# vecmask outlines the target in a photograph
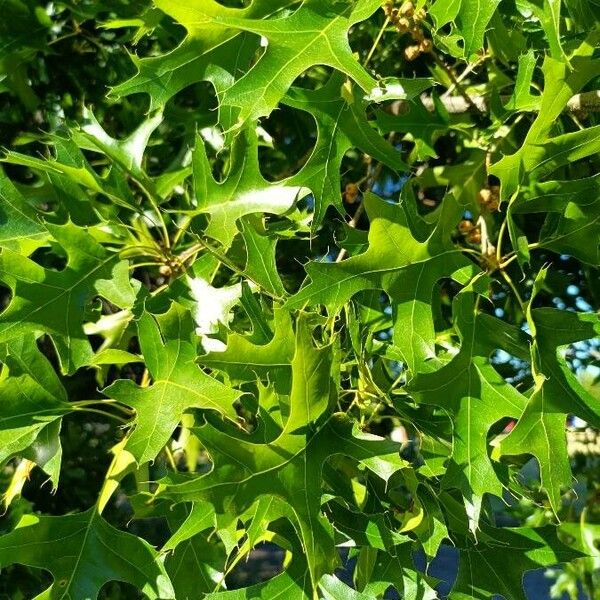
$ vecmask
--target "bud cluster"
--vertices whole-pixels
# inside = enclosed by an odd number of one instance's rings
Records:
[[[478,194],[477,199],[482,209],[491,212],[498,210],[500,202],[500,186],[492,186],[490,187],[481,189]]]
[[[401,34],[409,33],[416,43],[405,47],[404,54],[406,60],[410,61],[414,60],[423,53],[428,53],[432,51],[433,46],[431,40],[426,38],[421,25],[427,14],[424,9],[416,9],[413,3],[409,1],[404,1],[399,8],[394,8],[394,1],[388,0],[383,6],[384,12],[391,22]]]
[[[344,200],[349,204],[353,204],[357,201],[360,191],[358,186],[354,183],[348,183],[345,188],[343,195]]]
[[[468,219],[464,219],[459,222],[458,229],[460,233],[464,236],[467,242],[473,244],[477,244],[481,243],[481,229],[470,220]]]

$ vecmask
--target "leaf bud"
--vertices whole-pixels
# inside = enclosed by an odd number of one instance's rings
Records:
[[[419,22],[423,21],[426,17],[426,11],[422,8],[421,8],[414,12],[413,18],[415,22]]]
[[[422,53],[427,53],[431,52],[433,47],[432,42],[430,39],[424,39],[420,42],[419,47]]]
[[[485,189],[481,189],[478,193],[478,199],[479,203],[485,205],[489,203],[490,202],[492,198],[492,193],[490,189],[484,188]]]
[[[404,33],[408,32],[410,28],[410,24],[409,20],[403,17],[399,19],[398,20],[396,26],[398,30],[400,33]]]
[[[485,188],[481,189],[478,193],[478,197],[477,198],[480,205],[484,208],[489,211],[494,211],[498,209],[499,205],[499,190],[497,186],[493,186],[495,187],[489,189]]]
[[[349,183],[345,186],[345,190],[343,195],[346,202],[352,205],[356,200],[359,194],[359,190],[358,186],[354,183]]]
[[[420,47],[417,45],[410,45],[404,49],[404,55],[407,61],[412,61],[419,57],[421,53]]]
[[[411,34],[414,40],[420,42],[424,40],[425,38],[424,32],[422,28],[421,28],[416,24],[412,26],[411,30]]]
[[[401,6],[399,10],[400,15],[404,17],[412,17],[414,13],[415,9],[414,4],[410,1],[405,1]]]
[[[460,233],[465,234],[471,231],[474,227],[474,225],[472,221],[467,219],[462,219],[464,220],[461,220],[458,226]]]
[[[467,233],[466,238],[467,242],[471,243],[472,244],[477,244],[481,243],[481,232],[479,228],[476,227]]]

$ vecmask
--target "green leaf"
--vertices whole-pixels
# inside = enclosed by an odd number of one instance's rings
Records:
[[[194,186],[198,207],[195,214],[208,214],[211,220],[203,233],[208,236],[219,241],[225,248],[229,248],[238,231],[237,222],[242,217],[255,213],[283,214],[291,208],[300,191],[300,186],[284,183],[268,183],[261,175],[258,160],[258,150],[256,133],[247,128],[236,137],[231,150],[230,167],[225,181],[217,182],[213,177],[202,139],[198,135],[193,160]]]
[[[267,600],[280,597],[292,600],[309,600],[312,596],[305,590],[306,580],[304,573],[299,573],[294,578],[287,569],[285,572],[277,575],[263,583],[253,585],[236,590],[209,594],[205,596],[205,600]]]
[[[558,540],[555,526],[549,526],[535,529],[526,527],[512,528],[496,528],[486,527],[479,543],[470,541],[465,544],[460,544],[460,559],[458,576],[451,593],[450,597],[457,600],[488,599],[497,593],[508,599],[526,600],[522,582],[523,573],[533,569],[570,561],[581,555]],[[511,553],[512,560],[506,560],[507,552]]]
[[[439,279],[462,268],[475,266],[450,242],[448,232],[453,229],[462,211],[451,196],[446,197],[436,225],[425,240],[416,239],[412,233],[403,207],[390,205],[372,194],[365,194],[365,200],[367,213],[371,222],[369,233],[369,247],[365,252],[338,263],[329,264],[316,262],[309,262],[306,267],[310,281],[285,303],[288,308],[297,308],[307,305],[323,304],[331,311],[336,311],[355,294],[366,289],[383,289],[394,302],[395,322],[403,322],[402,334],[399,329],[393,340],[413,371],[418,363],[434,357],[434,333],[431,306],[433,288]]]
[[[243,271],[251,280],[259,284],[263,289],[277,297],[285,296],[286,292],[276,265],[275,255],[277,240],[269,235],[256,221],[248,219],[241,221],[241,232],[246,251],[246,265]]]
[[[438,165],[426,169],[413,181],[426,189],[441,186],[447,186],[461,206],[467,207],[476,214],[480,211],[477,201],[478,192],[483,188],[486,180],[486,169],[485,165],[486,153],[478,149],[471,151],[464,161],[456,165]]]
[[[510,19],[510,15],[505,15],[508,19],[503,19],[503,15],[504,11],[496,11],[490,21],[486,36],[489,48],[498,59],[500,61],[505,64],[519,60],[519,56],[526,50],[527,38],[519,28],[512,28],[513,23]]]
[[[2,42],[0,49],[0,81],[17,96],[20,101],[29,111],[33,111],[38,107],[40,100],[32,88],[28,75],[28,63],[34,59],[37,51],[43,49],[47,41],[46,33],[51,22],[45,14],[41,15],[30,3],[19,0],[6,0],[3,4],[3,19],[0,25],[0,38]]]
[[[549,140],[551,130],[560,114],[573,94],[581,90],[586,83],[600,73],[600,66],[590,57],[600,37],[600,31],[594,31],[580,46],[571,58],[571,68],[563,62],[546,56],[542,68],[545,82],[538,115],[529,130],[522,146],[514,154],[505,156],[491,167],[490,172],[500,178],[502,185],[502,197],[509,198],[523,185],[536,177],[542,177],[550,172],[557,166],[569,160],[568,156],[576,157],[585,156],[596,148],[598,134],[590,136],[585,129],[574,134],[567,134]]]
[[[147,542],[133,535],[119,531],[107,523],[97,512],[94,507],[85,512],[62,516],[48,516],[24,515],[12,532],[0,537],[0,568],[15,564],[21,564],[50,571],[54,579],[53,583],[39,598],[57,599],[72,598],[86,598],[95,599],[105,583],[117,580],[127,582],[139,589],[150,599],[175,599],[174,590],[157,554]]]
[[[122,308],[131,308],[135,302],[136,290],[129,281],[128,262],[120,260],[97,243],[89,232],[69,223],[61,226],[47,224],[48,231],[67,253],[68,259],[66,267],[61,271],[45,269],[30,259],[7,249],[0,255],[0,279],[11,288],[13,297],[8,307],[0,316],[0,343],[42,330],[52,335],[59,352],[63,371],[70,372],[89,362],[94,354],[82,327],[91,301],[98,295]]]
[[[412,101],[403,106],[403,112],[395,115],[379,110],[376,115],[378,126],[383,133],[392,131],[404,134],[404,139],[415,142],[415,152],[417,160],[424,160],[428,157],[437,157],[437,153],[434,148],[435,141],[441,134],[451,128],[449,120],[436,103],[434,113],[427,110],[421,101]],[[452,190],[457,198],[456,190]]]
[[[593,548],[593,530],[571,528],[573,515],[592,516],[591,463],[569,460],[564,427],[570,415],[600,427],[594,348],[600,335],[598,269],[600,262],[598,60],[597,0],[117,0],[0,0],[0,127],[5,147],[0,174],[0,485],[6,511],[0,529],[0,588],[6,597],[71,600],[118,597],[311,600],[318,598],[438,598],[438,582],[426,574],[434,558],[451,546],[461,566],[449,598],[523,598],[522,573],[569,560],[554,591],[592,581],[593,564],[577,551]],[[249,565],[275,545],[282,565],[270,563],[272,578],[250,586]],[[137,537],[112,527],[131,519]],[[347,578],[337,571],[342,555],[353,572]],[[526,526],[494,528],[508,517]],[[143,539],[163,544],[158,554]]]
[[[315,230],[321,225],[328,207],[333,205],[341,215],[345,213],[341,201],[341,188],[340,171],[343,157],[350,148],[356,147],[396,171],[407,170],[407,166],[402,160],[399,152],[377,134],[367,119],[365,113],[366,105],[355,87],[352,93],[352,102],[348,103],[342,96],[343,75],[335,73],[322,88],[315,90],[308,90],[296,87],[290,88],[283,100],[283,104],[311,113],[315,118],[317,125],[317,142],[308,160],[298,174],[288,180],[288,184],[308,187],[315,197],[315,207],[311,229]],[[427,79],[428,87],[432,84]]]
[[[528,321],[534,340],[531,347],[532,365],[535,381],[535,388],[516,426],[500,446],[503,455],[532,455],[538,460],[541,474],[541,482],[548,495],[553,510],[557,513],[561,505],[561,490],[571,487],[571,471],[566,442],[566,419],[569,414],[574,414],[596,426],[600,426],[600,409],[597,401],[582,385],[559,354],[559,348],[573,342],[594,338],[600,334],[600,320],[595,314],[584,314],[545,308],[528,310]],[[533,298],[543,283],[546,270],[542,270],[536,282]]]
[[[368,17],[381,5],[377,0],[343,0],[325,5],[317,0],[308,0],[298,7],[290,16],[264,19],[238,18],[227,15],[215,17],[203,11],[196,15],[197,20],[250,32],[264,37],[267,41],[266,50],[256,63],[239,79],[219,95],[221,110],[232,107],[237,120],[230,123],[220,120],[226,129],[232,127],[239,128],[264,116],[268,116],[285,94],[296,78],[313,65],[328,65],[352,78],[368,94],[376,85],[375,81],[353,56],[347,37],[349,28]]]
[[[291,364],[295,349],[293,328],[289,313],[281,308],[274,311],[273,334],[269,342],[265,344],[256,344],[250,337],[239,334],[233,333],[228,336],[226,350],[222,352],[215,352],[199,357],[199,363],[206,366],[226,372],[234,383],[253,381],[259,378],[273,382],[277,389],[283,393],[288,393],[291,370]]]
[[[536,65],[536,56],[533,50],[530,51],[518,57],[518,70],[512,94],[505,106],[508,111],[530,111],[539,109],[540,97],[531,94],[532,79]]]
[[[573,255],[583,262],[593,265],[600,264],[600,241],[594,244],[594,240],[600,240],[600,174],[585,179],[562,181],[551,181],[534,184],[527,189],[511,204],[510,211],[511,215],[538,213],[550,213],[540,234],[539,245],[557,253]]]
[[[504,156],[489,169],[490,173],[500,178],[502,197],[510,199],[508,223],[510,236],[521,266],[529,261],[529,252],[525,248],[527,240],[520,232],[511,215],[512,204],[518,197],[520,190],[547,176],[560,167],[572,161],[591,155],[598,150],[598,127],[585,129],[553,137],[551,133],[561,113],[574,93],[578,92],[592,79],[600,73],[598,66],[592,59],[592,53],[600,38],[600,30],[594,29],[570,57],[570,64],[547,56],[543,62],[544,87],[539,106],[539,113],[530,128],[520,148],[513,154]]]
[[[267,16],[288,5],[292,4],[292,0],[273,0],[251,3],[247,8],[241,9],[226,8],[215,0],[195,0],[184,4],[171,0],[157,0],[156,6],[186,28],[188,34],[179,46],[169,53],[142,59],[132,57],[138,73],[130,79],[112,89],[112,96],[120,98],[137,93],[150,94],[151,110],[161,107],[180,90],[198,81],[210,81],[217,91],[225,90],[246,70],[258,45],[257,37],[231,29],[225,24],[219,24],[215,19],[225,16],[260,18]]]
[[[183,522],[165,544],[162,549],[163,552],[173,550],[183,543],[189,540],[203,531],[215,529],[217,525],[215,511],[208,502],[195,502]]]
[[[349,502],[347,506],[343,506],[339,500],[329,502],[326,506],[326,513],[328,517],[334,524],[336,530],[340,532],[359,547],[381,550],[396,556],[396,546],[407,541],[407,536],[396,531],[397,522],[392,519],[389,511],[368,514],[364,511],[353,510]],[[327,479],[331,481],[332,477]]]
[[[60,136],[55,136],[50,140],[59,146],[57,147],[67,152],[57,152],[56,158],[43,159],[12,151],[7,152],[2,161],[9,164],[24,166],[43,173],[52,174],[62,174],[75,183],[94,192],[103,193],[103,183],[101,179],[95,172],[83,154],[73,142]]]
[[[543,0],[542,7],[539,0],[530,1],[526,0],[521,0],[522,10],[530,10],[540,22],[545,34],[550,50],[550,56],[558,60],[566,58],[561,43],[560,33],[561,9],[562,0]]]
[[[413,556],[413,543],[405,543],[395,548],[394,556],[381,552],[377,552],[377,560],[374,566],[371,581],[363,592],[372,596],[383,596],[390,586],[393,586],[402,597],[418,600],[436,600],[439,596],[434,588],[436,580],[417,571],[414,565]]]
[[[209,474],[180,483],[164,484],[164,494],[179,501],[205,499],[212,503],[218,513],[240,514],[264,495],[282,498],[290,510],[288,515],[302,542],[314,588],[323,574],[331,571],[337,563],[332,527],[321,511],[322,468],[328,457],[334,454],[346,454],[360,460],[379,454],[393,452],[397,447],[394,443],[381,440],[360,439],[351,433],[351,423],[341,415],[332,415],[332,407],[335,401],[335,386],[332,378],[333,358],[331,346],[315,348],[305,321],[301,319],[297,322],[296,348],[292,365],[292,384],[289,402],[289,413],[283,427],[273,440],[269,441],[244,436],[232,429],[217,429],[212,421],[203,427],[194,430],[211,455],[215,467]]]
[[[190,598],[199,595],[203,597],[215,589],[215,585],[222,576],[221,571],[226,560],[226,554],[224,546],[218,542],[215,532],[218,526],[214,511],[208,503],[197,503],[190,509],[189,505],[181,503],[175,506],[168,502],[159,500],[155,501],[149,493],[141,493],[130,499],[137,519],[154,518],[165,519],[170,530],[176,532],[161,549],[161,554],[165,554],[164,567],[172,582],[176,597]],[[195,574],[191,578],[190,573]]]
[[[28,203],[0,167],[0,247],[23,252],[27,255],[45,242],[48,236],[48,232],[41,222],[35,210]]]
[[[138,337],[143,356],[153,382],[149,387],[140,387],[130,380],[118,380],[103,391],[106,395],[136,409],[136,416],[133,429],[124,448],[129,451],[140,465],[153,460],[168,441],[186,411],[195,408],[215,410],[235,421],[237,416],[232,403],[241,395],[203,372],[196,364],[196,348],[192,342],[194,328],[188,312],[174,303],[162,320],[146,312],[142,316],[138,323]]]
[[[163,119],[161,111],[155,111],[150,117],[146,119],[128,136],[122,140],[117,140],[109,136],[99,123],[91,110],[84,108],[83,115],[84,119],[80,129],[73,131],[73,138],[80,148],[91,150],[102,153],[111,158],[125,170],[137,178],[142,180],[146,177],[143,173],[142,166],[143,157],[151,135],[161,123]]]
[[[325,600],[366,600],[370,597],[355,590],[347,585],[334,575],[324,575],[320,582],[319,587]]]
[[[0,383],[0,394],[2,398],[2,409],[0,415],[0,465],[12,457],[18,455],[31,460],[47,472],[55,489],[58,484],[62,450],[59,435],[61,418],[73,410],[67,401],[67,394],[49,362],[38,349],[33,336],[26,336],[9,341],[5,346],[3,361],[8,370],[8,374]]]
[[[447,49],[457,57],[472,61],[476,59],[478,51],[484,47],[484,36],[489,23],[501,0],[437,0],[429,11],[434,20],[438,30],[449,24],[453,25],[451,33],[448,37],[452,40]]]
[[[422,524],[414,531],[420,541],[427,556],[431,557],[435,557],[441,545],[443,540],[449,538],[449,534],[440,504],[431,489],[425,486],[420,486],[418,496],[425,513],[423,519]]]
[[[526,355],[522,338],[518,329],[488,315],[477,314],[471,292],[463,292],[454,300],[453,307],[456,328],[461,340],[460,352],[446,365],[433,373],[418,374],[410,383],[409,390],[417,402],[439,406],[451,415],[453,426],[453,455],[442,480],[443,488],[458,488],[463,496],[472,527],[477,527],[483,494],[489,493],[502,497],[503,486],[488,455],[489,448],[488,437],[490,427],[505,417],[519,417],[526,405],[526,398],[500,376],[490,362],[489,356],[497,346],[519,356]]]
[[[293,600],[312,600],[314,596],[311,586],[310,576],[307,570],[306,561],[304,557],[298,540],[291,527],[279,524],[275,531],[280,532],[277,541],[283,542],[293,553],[291,563],[287,565],[284,571],[259,584],[251,585],[240,589],[213,593],[206,596],[205,600],[269,600],[273,598],[289,598]]]
[[[44,141],[53,147],[54,156],[44,159],[30,156],[9,150],[3,160],[7,163],[27,167],[36,173],[45,185],[39,202],[50,202],[56,212],[58,218],[71,221],[78,225],[92,225],[98,223],[98,215],[96,211],[100,209],[100,205],[92,201],[93,195],[103,193],[116,203],[131,208],[132,203],[131,192],[123,185],[117,190],[108,179],[103,179],[95,172],[82,152],[71,138],[63,133],[49,136]],[[27,186],[27,195],[32,196],[40,190],[40,186]]]

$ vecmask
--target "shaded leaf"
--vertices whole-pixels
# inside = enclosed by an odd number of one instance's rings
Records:
[[[52,599],[67,598],[86,598],[95,599],[103,585],[110,581],[125,581],[137,587],[150,599],[175,599],[174,590],[157,554],[147,542],[133,535],[119,531],[110,525],[96,512],[94,507],[83,513],[61,516],[24,515],[14,531],[0,537],[0,566],[5,567],[16,563],[48,570],[52,573],[55,582],[40,597]]]

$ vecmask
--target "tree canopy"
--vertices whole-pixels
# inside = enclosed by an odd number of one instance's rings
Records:
[[[600,594],[596,427],[600,427],[600,178],[600,26],[597,0],[153,0],[5,0],[0,2],[0,479],[4,514],[0,519],[0,594],[10,598],[95,599],[390,598],[525,599],[524,573],[560,564],[553,591]],[[457,566],[452,577],[438,577],[435,558],[452,547]],[[243,562],[267,549],[267,572],[251,574]]]

